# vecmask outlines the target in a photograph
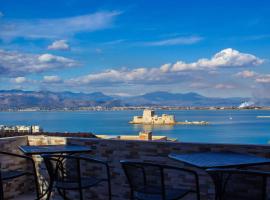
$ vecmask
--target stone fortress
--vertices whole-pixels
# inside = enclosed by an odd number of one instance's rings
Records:
[[[143,112],[143,116],[134,116],[132,121],[128,122],[131,124],[135,124],[152,125],[207,125],[210,123],[206,121],[189,121],[187,120],[178,122],[175,120],[175,116],[173,115],[162,114],[161,116],[155,115],[155,111],[150,109],[145,109]]]
[[[134,116],[132,121],[130,121],[130,123],[135,124],[149,124],[166,125],[172,125],[176,124],[175,118],[174,115],[172,115],[162,114],[161,116],[155,115],[155,111],[154,110],[146,109],[143,112],[143,116]]]

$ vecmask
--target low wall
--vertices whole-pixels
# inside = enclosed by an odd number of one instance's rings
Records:
[[[121,166],[119,160],[130,159],[168,164],[178,166],[191,167],[172,160],[168,158],[168,154],[173,153],[184,153],[208,151],[220,152],[221,151],[228,151],[253,154],[264,157],[270,157],[270,146],[254,145],[239,145],[217,144],[204,144],[192,143],[170,142],[148,141],[133,141],[113,140],[109,140],[90,138],[71,138],[39,136],[29,136],[28,141],[29,145],[67,144],[78,145],[82,145],[92,147],[93,151],[90,153],[93,157],[101,159],[109,162],[111,174],[113,199],[118,200],[125,200],[129,199],[129,187]],[[205,200],[214,199],[214,189],[212,181],[205,171],[192,168],[198,172],[200,179],[201,199]],[[13,150],[14,152],[18,152],[16,147],[19,145],[26,144],[28,140],[24,137],[16,137],[12,139],[1,139],[1,149],[6,150]],[[85,190],[86,199],[91,199],[102,200],[107,199],[106,195],[107,191],[105,187],[98,187],[98,189]],[[193,178],[188,174],[184,174],[176,177],[165,177],[172,180],[175,184],[192,185],[193,183]],[[247,193],[251,192],[252,188],[245,188],[241,191]],[[192,194],[185,199],[196,199]],[[35,159],[39,164],[42,160],[36,156]],[[92,172],[90,168],[86,167],[84,171]],[[269,166],[261,166],[264,168],[270,171]],[[78,199],[77,193],[76,193],[73,199]],[[20,163],[15,162],[11,165],[15,165]],[[9,188],[9,190],[13,190],[15,188]]]

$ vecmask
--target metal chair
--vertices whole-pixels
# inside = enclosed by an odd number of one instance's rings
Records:
[[[79,191],[79,196],[80,200],[83,200],[83,189],[91,188],[92,187],[97,186],[102,182],[107,182],[108,192],[109,199],[111,200],[111,187],[110,174],[109,167],[107,163],[100,160],[95,159],[88,156],[80,155],[40,155],[43,157],[50,179],[48,189],[47,200],[50,199],[51,193],[54,187],[58,192],[63,199],[67,200],[72,199],[67,197],[66,191],[71,190],[75,190]],[[87,165],[97,165],[104,169],[106,173],[101,173],[107,176],[102,178],[95,175],[83,175],[83,170],[82,165],[83,161]]]
[[[3,183],[4,181],[8,181],[23,176],[33,176],[34,178],[35,185],[36,191],[36,196],[38,200],[39,198],[39,187],[35,166],[34,160],[30,157],[22,155],[6,152],[4,152],[0,151],[0,156],[6,156],[24,160],[30,163],[32,169],[31,170],[27,170],[17,169],[19,170],[3,169],[1,167],[1,162],[0,165],[0,200],[4,200],[4,196]]]
[[[133,200],[137,199],[138,200],[176,200],[180,199],[184,197],[190,193],[195,193],[197,200],[200,200],[200,195],[199,182],[197,173],[193,171],[188,169],[171,166],[151,163],[142,162],[124,161],[120,161],[125,173],[128,180],[131,191],[131,199]],[[168,171],[174,172],[172,171],[191,174],[194,178],[195,184],[195,189],[189,188],[184,189],[182,188],[176,188],[167,184],[165,179]]]
[[[242,200],[240,199],[247,200],[251,199],[262,200],[266,200],[267,198],[266,192],[267,182],[267,177],[270,176],[270,172],[259,171],[257,170],[233,169],[225,169],[215,168],[213,169],[209,169],[205,170],[210,174],[215,185],[215,189],[216,193],[215,195],[215,199],[222,200],[228,199],[233,200],[233,199]]]

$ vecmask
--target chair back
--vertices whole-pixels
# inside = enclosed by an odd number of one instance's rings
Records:
[[[46,167],[51,181],[56,181],[67,182],[71,181],[78,182],[80,185],[81,177],[81,171],[80,160],[78,157],[69,155],[52,155],[48,154],[46,155],[42,155]]]
[[[127,178],[132,191],[138,191],[143,192],[160,195],[165,197],[164,184],[163,169],[160,165],[156,165],[151,163],[139,162],[121,161],[121,163],[125,172]]]

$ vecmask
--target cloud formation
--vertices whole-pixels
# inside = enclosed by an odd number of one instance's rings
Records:
[[[184,73],[173,73],[169,71],[163,70],[166,66],[165,64],[159,68],[137,68],[129,70],[124,68],[119,70],[114,69],[110,69],[100,73],[90,74],[82,76],[68,80],[68,83],[72,85],[97,85],[120,84],[124,83],[125,84],[164,84],[175,83],[178,79],[178,81],[182,81],[188,79],[188,75]]]
[[[235,88],[235,86],[230,84],[218,84],[213,87],[216,89],[231,89]]]
[[[31,73],[37,73],[51,70],[58,69],[69,68],[78,66],[79,64],[78,62],[72,59],[66,58],[61,56],[57,56],[52,54],[29,54],[10,51],[0,50],[0,77],[1,75],[10,76],[18,76],[25,75]]]
[[[91,14],[65,18],[51,19],[40,19],[30,20],[24,19],[26,20],[7,19],[3,20],[0,25],[0,38],[5,39],[11,39],[19,37],[28,38],[61,38],[75,34],[81,32],[90,32],[99,30],[107,28],[111,26],[115,17],[119,15],[121,12],[113,11],[109,11],[105,12],[98,12]]]
[[[57,40],[52,43],[52,44],[48,46],[48,50],[69,50],[70,48],[70,47],[66,40]]]
[[[43,81],[41,82],[46,83],[58,83],[62,82],[61,78],[59,76],[55,75],[50,75],[52,76],[45,76],[43,77]]]
[[[198,60],[198,61],[191,63],[186,63],[182,61],[179,61],[175,63],[172,67],[172,71],[176,71],[175,72],[179,71],[200,70],[210,70],[218,68],[235,67],[250,67],[262,64],[265,61],[251,54],[243,53],[240,52],[231,48],[227,48],[215,54],[211,59],[203,58]]]
[[[245,78],[252,78],[258,75],[257,74],[257,73],[253,71],[248,70],[244,70],[246,71],[239,72],[235,75],[238,77]]]
[[[191,77],[195,77],[195,71],[202,73],[204,69],[208,72],[214,69],[236,67],[246,67],[255,66],[263,63],[263,60],[251,54],[242,53],[236,50],[228,48],[221,51],[216,54],[210,59],[200,59],[196,62],[192,63],[186,63],[182,61],[179,61],[174,64],[168,63],[156,68],[144,68],[144,67],[132,69],[111,69],[98,73],[92,73],[87,75],[74,78],[68,81],[69,84],[75,85],[108,84],[117,84],[121,83],[130,84],[164,84],[180,82],[187,81]],[[214,87],[217,89],[231,89],[235,87],[233,85],[223,84],[219,84]],[[251,72],[244,71],[242,75],[251,76]]]
[[[0,18],[4,16],[3,12],[0,11]]]
[[[203,38],[198,36],[190,36],[186,37],[180,37],[172,38],[164,40],[154,41],[148,42],[144,42],[143,45],[148,46],[164,46],[181,45],[187,45],[194,44],[199,42],[204,39]]]
[[[260,75],[254,80],[258,83],[262,83],[263,84],[270,83],[270,74],[265,74],[267,75]]]
[[[15,77],[17,78],[13,78],[11,81],[17,84],[20,84],[28,82],[28,79],[25,77]]]

